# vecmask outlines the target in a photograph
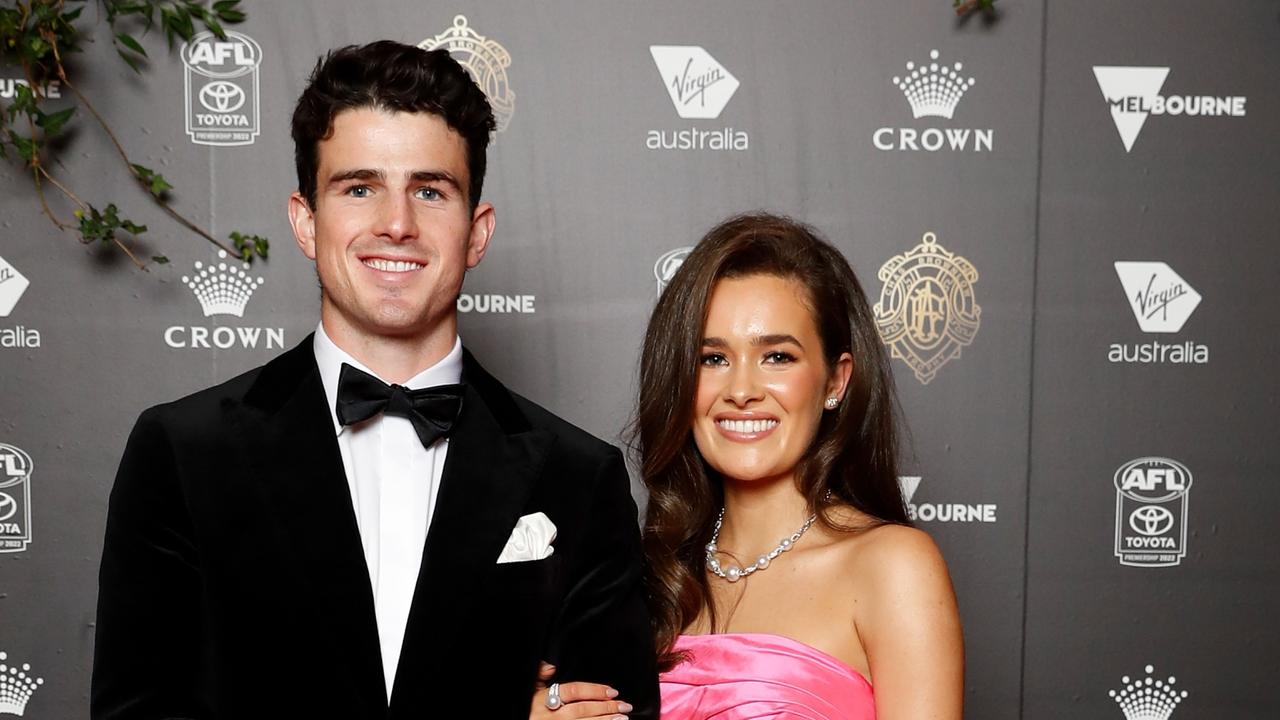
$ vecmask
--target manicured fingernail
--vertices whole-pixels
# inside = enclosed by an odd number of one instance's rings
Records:
[[[628,720],[627,716],[623,715],[617,715],[610,719],[613,720]]]
[[[611,688],[607,688],[606,693],[607,697],[611,699],[617,697],[619,693],[616,689]]]
[[[633,706],[628,703],[624,702],[620,702],[618,706],[618,711],[623,713],[627,713],[632,712]]]

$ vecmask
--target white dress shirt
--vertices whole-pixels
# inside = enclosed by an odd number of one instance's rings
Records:
[[[314,350],[339,446],[371,582],[388,700],[391,694],[407,622],[448,447],[448,439],[441,439],[425,449],[408,418],[381,414],[344,428],[338,421],[336,411],[340,370],[344,362],[374,376],[378,375],[334,344],[320,325],[314,335]],[[402,384],[410,390],[460,382],[462,363],[461,339],[456,339],[453,348],[442,360]]]

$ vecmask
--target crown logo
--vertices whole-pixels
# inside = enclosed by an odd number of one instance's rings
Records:
[[[1130,676],[1123,676],[1120,681],[1126,685],[1122,690],[1110,690],[1108,695],[1115,700],[1127,720],[1167,720],[1182,700],[1188,696],[1187,691],[1178,691],[1173,688],[1177,678],[1170,676],[1164,681],[1152,678],[1153,665],[1145,666],[1146,678],[1131,681]]]
[[[29,675],[30,665],[24,662],[20,668],[16,666],[10,667],[6,665],[7,654],[0,650],[0,714],[10,714],[22,717],[32,695],[44,682],[43,678],[34,678]]]
[[[933,116],[951,119],[956,105],[967,90],[975,84],[975,78],[961,78],[962,63],[956,62],[949,68],[936,62],[940,53],[935,49],[930,52],[931,63],[918,66],[913,62],[907,62],[906,69],[911,73],[904,77],[893,77],[893,83],[902,90],[912,108],[914,118]]]
[[[182,280],[192,291],[202,307],[204,316],[227,315],[242,317],[245,306],[253,293],[265,280],[261,277],[252,278],[246,272],[251,266],[247,263],[242,263],[240,268],[220,261],[216,266],[211,263],[207,266],[199,261],[194,263],[195,275],[183,276]],[[227,255],[226,251],[219,251],[218,258],[225,261]]]
[[[431,38],[424,39],[418,46],[427,50],[443,49],[449,52],[457,62],[463,66],[486,95],[494,111],[497,133],[505,130],[514,111],[514,93],[510,88],[506,70],[510,65],[512,60],[508,51],[498,42],[480,35],[469,26],[467,18],[463,15],[456,15],[452,27]]]

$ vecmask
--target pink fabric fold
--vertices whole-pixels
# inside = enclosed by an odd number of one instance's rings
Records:
[[[688,651],[688,659],[660,677],[663,720],[875,720],[873,687],[860,673],[834,657],[800,642],[783,636],[755,633],[729,633],[712,635],[684,635],[677,639],[676,650]]]

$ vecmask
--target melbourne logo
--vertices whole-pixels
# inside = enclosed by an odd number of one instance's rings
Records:
[[[906,505],[909,519],[913,521],[955,523],[993,523],[997,521],[997,504],[945,503],[914,503],[914,498],[922,480],[921,476],[900,476],[898,479],[900,492]]]
[[[734,75],[700,46],[676,46],[654,45],[649,48],[662,82],[680,118],[694,120],[713,120],[718,118],[739,87],[739,82]],[[747,132],[728,127],[699,128],[692,126],[686,129],[648,131],[646,147],[651,150],[747,150],[750,144]]]
[[[1177,681],[1174,676],[1169,676],[1163,680],[1153,677],[1154,669],[1153,665],[1145,665],[1146,677],[1133,679],[1126,675],[1121,678],[1123,688],[1119,690],[1110,690],[1108,694],[1115,702],[1124,715],[1125,720],[1168,720],[1178,705],[1189,696],[1187,690],[1179,691],[1175,687]]]
[[[30,484],[33,464],[30,455],[15,446],[0,442],[0,553],[11,553],[25,551],[32,540],[31,527]]]
[[[1159,457],[1142,457],[1124,464],[1116,472],[1113,479],[1116,492],[1115,554],[1122,565],[1138,567],[1168,567],[1178,565],[1186,553],[1188,494],[1193,481],[1189,470],[1181,462]]]
[[[657,281],[657,294],[660,296],[676,272],[693,249],[690,245],[673,249],[659,257],[654,266],[654,274]]]
[[[535,295],[472,294],[462,292],[457,299],[456,306],[459,313],[491,314],[536,314]]]
[[[1244,96],[1212,96],[1208,95],[1162,96],[1160,92],[1170,71],[1168,67],[1093,66],[1093,71],[1103,96],[1109,106],[1114,123],[1127,153],[1131,150],[1150,115],[1243,117],[1246,113]]]
[[[242,318],[247,304],[254,293],[265,282],[261,276],[254,277],[249,274],[250,265],[246,263],[228,263],[226,251],[218,251],[218,263],[195,262],[193,273],[182,277],[182,282],[190,289],[206,317],[226,316]],[[173,326],[166,329],[164,336],[165,343],[172,348],[211,348],[226,349],[237,347],[252,349],[261,346],[268,349],[284,347],[284,328],[238,327]]]
[[[1179,333],[1199,304],[1202,297],[1190,284],[1164,262],[1144,261],[1116,261],[1114,267],[1139,328],[1147,334],[1166,334]],[[1143,343],[1112,343],[1107,354],[1110,362],[1137,363],[1206,364],[1209,358],[1208,346],[1187,340],[1182,342],[1164,342],[1154,339]]]
[[[0,256],[0,318],[7,318],[14,309],[29,285],[29,281],[19,270]],[[41,337],[38,330],[21,325],[15,326],[0,326],[0,349],[19,348],[35,348],[41,346]]]
[[[0,99],[13,99],[17,94],[19,86],[30,86],[30,83],[24,78],[0,78]],[[61,80],[49,80],[46,85],[36,87],[35,94],[40,98],[61,99]]]
[[[935,49],[930,51],[930,61],[919,63],[906,62],[906,74],[892,78],[892,83],[900,89],[911,108],[913,119],[941,118],[951,120],[960,101],[976,82],[975,78],[967,75],[961,62],[954,62],[949,66],[939,62],[939,51]],[[993,148],[993,130],[930,126],[922,129],[918,127],[880,127],[873,135],[873,143],[877,149],[885,151],[953,151],[990,152]]]
[[[7,714],[23,717],[32,696],[44,683],[43,679],[31,675],[31,667],[29,663],[9,665],[7,652],[0,651],[0,715]]]
[[[225,41],[208,31],[197,34],[182,45],[180,53],[184,66],[186,129],[193,143],[214,146],[236,146],[252,144],[260,132],[259,69],[262,59],[261,46],[251,38],[239,32],[227,31]]]
[[[424,39],[418,46],[427,50],[444,49],[469,72],[472,78],[486,95],[494,112],[497,132],[502,132],[507,128],[514,110],[515,94],[510,88],[507,70],[511,63],[511,56],[502,45],[477,33],[470,27],[466,16],[456,15],[452,27],[431,38]]]
[[[937,243],[935,232],[926,232],[921,244],[906,253],[894,256],[880,268],[878,275],[883,284],[879,300],[874,307],[875,318],[884,343],[890,347],[893,357],[904,360],[922,384],[928,384],[944,364],[961,355],[961,349],[972,343],[979,329],[981,309],[976,301],[974,286],[979,277],[978,271],[969,261],[948,251]]]

